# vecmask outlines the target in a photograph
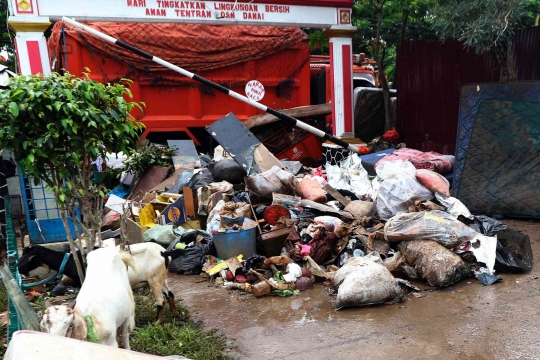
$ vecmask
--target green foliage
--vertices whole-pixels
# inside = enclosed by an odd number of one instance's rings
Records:
[[[147,170],[152,166],[157,166],[170,167],[173,165],[172,160],[172,156],[175,150],[175,149],[164,145],[154,144],[147,141],[144,144],[140,145],[136,152],[133,153],[124,163],[124,171],[142,175]]]
[[[14,37],[14,33],[8,29],[7,19],[8,17],[8,0],[1,0],[0,3],[0,50],[4,50],[8,52],[9,55],[6,63],[5,64],[10,70],[16,73],[16,64],[14,43],[12,39]]]
[[[72,251],[76,251],[73,239],[79,237],[81,228],[89,241],[87,248],[92,249],[100,229],[102,205],[106,190],[101,181],[105,176],[94,174],[92,163],[100,158],[105,160],[107,152],[131,154],[138,138],[138,131],[141,125],[134,121],[131,111],[142,108],[140,104],[125,100],[132,98],[131,90],[122,84],[102,84],[90,79],[87,73],[84,78],[77,78],[68,73],[64,74],[53,73],[48,76],[36,75],[15,77],[10,80],[10,88],[0,93],[0,147],[13,153],[22,170],[37,183],[43,181],[54,194]],[[68,215],[75,219],[76,207],[83,217],[74,233],[70,233],[67,221]],[[83,280],[82,268],[78,266],[79,274]],[[123,83],[130,84],[131,80],[122,80]]]
[[[76,78],[70,74],[61,75],[56,72],[48,76],[21,76],[13,78],[10,83],[10,89],[0,93],[0,147],[13,152],[19,164],[32,178],[43,181],[54,190],[60,204],[65,203],[67,198],[84,196],[89,189],[78,186],[83,174],[89,174],[85,171],[90,162],[100,157],[105,158],[106,152],[119,152],[130,153],[137,139],[138,123],[133,121],[130,112],[141,105],[124,99],[133,97],[130,90],[122,84],[102,84],[87,78]],[[58,186],[61,179],[66,179],[65,186]]]
[[[381,46],[379,54],[383,59],[382,65],[387,73],[389,80],[392,81],[395,72],[396,52],[397,47],[402,41],[421,40],[438,40],[438,36],[432,28],[432,16],[430,12],[435,0],[386,0],[379,3],[384,3],[381,27]],[[374,2],[367,0],[355,0],[352,15],[352,24],[358,28],[358,32],[353,38],[353,53],[366,53],[368,58],[374,59],[374,39],[376,38],[378,21]],[[321,29],[304,29],[308,35],[310,49],[312,54],[328,55],[328,39]],[[405,20],[406,26],[402,26]]]
[[[540,3],[536,0],[478,0],[474,1],[448,0],[439,0],[433,10],[435,29],[442,38],[454,38],[463,41],[465,45],[475,48],[478,53],[483,52],[494,51],[498,56],[499,60],[503,60],[515,30],[534,23],[534,18],[540,11]]]
[[[217,330],[204,331],[202,324],[190,321],[187,308],[177,304],[178,311],[184,316],[185,320],[174,319],[167,305],[164,309],[164,323],[160,325],[155,325],[156,307],[147,290],[137,290],[134,294],[136,306],[136,328],[130,333],[130,340],[131,350],[160,356],[181,355],[195,360],[212,359],[220,360],[231,359],[222,353],[229,345],[226,337]]]
[[[308,35],[309,47],[313,55],[329,55],[329,39],[322,29],[305,29]]]
[[[397,47],[403,41],[430,40],[437,40],[438,38],[432,27],[432,18],[430,11],[434,0],[389,0],[383,1],[357,0],[354,6],[352,19],[353,23],[358,29],[358,33],[353,39],[353,49],[354,53],[365,52],[369,58],[375,58],[375,40],[377,36],[378,19],[376,6],[382,5],[383,16],[381,23],[381,33],[378,54],[381,58],[381,64],[390,82],[394,77]]]

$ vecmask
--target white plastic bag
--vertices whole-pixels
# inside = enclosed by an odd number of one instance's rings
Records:
[[[225,201],[221,199],[211,211],[208,217],[208,219],[206,231],[211,234],[218,230],[220,225],[221,217],[219,214],[220,210],[225,206]]]
[[[455,219],[447,213],[442,211],[434,210],[412,213],[401,213],[388,220],[384,228],[384,235],[386,240],[390,242],[398,242],[410,240],[435,240],[448,249],[452,249],[462,244],[467,241],[472,240],[480,234],[470,227]]]
[[[339,288],[336,301],[336,309],[340,309],[348,306],[359,306],[382,303],[393,300],[400,295],[400,288],[395,279],[382,263],[381,259],[377,253],[371,253],[364,257],[354,257],[347,261],[345,265],[336,272],[332,281],[334,286]]]
[[[376,168],[377,175],[381,180],[385,180],[392,177],[397,177],[405,175],[416,176],[416,168],[409,161],[395,160],[396,161],[385,162]]]
[[[418,199],[420,201],[433,199],[433,193],[422,185],[416,180],[416,170],[410,162],[398,160],[381,164],[376,170],[378,176],[383,180],[378,190],[376,204],[379,217],[383,220],[387,220],[401,212],[407,212],[409,206],[414,204]]]
[[[287,274],[283,275],[285,282],[290,283],[295,283],[297,278],[301,277],[302,275],[302,271],[300,266],[295,263],[289,263],[286,268]]]
[[[339,165],[332,165],[328,163],[326,165],[327,178],[330,185],[336,189],[350,190],[361,199],[366,196],[373,198],[373,189],[366,170],[362,167],[361,160],[356,153],[344,159]]]
[[[483,263],[486,265],[489,274],[494,274],[494,268],[497,255],[496,251],[497,247],[497,236],[489,237],[481,234],[477,234],[473,239],[464,243],[453,251],[459,254],[467,251],[471,251],[478,262]]]
[[[447,212],[457,220],[460,215],[471,220],[474,220],[474,216],[470,212],[466,206],[459,200],[453,197],[446,197],[436,192],[435,196],[441,205],[445,207]]]

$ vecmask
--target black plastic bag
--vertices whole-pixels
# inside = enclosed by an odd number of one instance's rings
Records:
[[[264,264],[266,258],[262,256],[255,254],[246,260],[246,263],[243,269],[245,273],[252,269],[257,269]]]
[[[3,160],[4,159],[0,157],[2,159],[3,164],[3,168],[4,176],[7,178],[14,176],[16,174],[16,170],[17,166],[13,160],[13,159],[10,158],[9,160]]]
[[[212,162],[208,164],[208,168],[211,172],[216,182],[226,181],[232,184],[239,184],[244,182],[244,178],[248,175],[244,168],[232,159],[224,159],[216,162]]]
[[[508,229],[508,226],[497,220],[487,216],[483,215],[474,216],[474,220],[469,226],[478,232],[484,235],[492,237],[498,232],[504,230]]]
[[[193,176],[186,186],[194,190],[195,190],[204,186],[206,186],[214,182],[214,179],[211,173],[208,169],[202,169],[202,170]]]
[[[249,204],[250,201],[249,200],[248,193],[245,191],[237,191],[233,193],[232,201],[236,203],[245,203]]]
[[[192,231],[188,231],[178,236],[175,240],[171,242],[167,248],[167,251],[175,250],[175,245],[181,242],[187,245],[191,243],[195,243],[199,235],[203,237],[202,244],[210,244],[212,239],[211,235],[205,231],[199,230]]]
[[[169,271],[176,274],[185,273],[192,274],[196,274],[200,272],[205,262],[204,255],[212,255],[217,256],[215,247],[212,241],[211,235],[206,232],[199,230],[194,231],[189,231],[176,238],[167,248],[167,249],[162,255],[173,258],[168,267]],[[175,246],[179,243],[191,244],[192,243],[195,245],[198,236],[202,236],[204,238],[200,241],[203,245],[197,246],[193,246],[183,249],[175,249]]]
[[[517,231],[510,229],[495,232],[498,241],[497,245],[496,254],[495,270],[504,273],[522,273],[531,269],[533,265],[533,254],[529,236]]]
[[[192,247],[184,249],[172,250],[168,250],[163,253],[165,257],[171,256],[173,260],[170,262],[168,267],[169,271],[175,274],[196,274],[200,272],[205,262],[205,257],[209,252],[210,244]]]
[[[256,212],[257,219],[263,219],[264,213],[267,207],[266,205],[259,205],[255,210],[255,214]]]

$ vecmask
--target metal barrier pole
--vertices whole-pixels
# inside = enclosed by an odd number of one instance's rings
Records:
[[[360,154],[358,147],[352,145],[342,140],[324,132],[293,117],[266,106],[255,101],[227,88],[177,66],[137,48],[87,26],[67,17],[63,17],[62,21],[87,32],[103,40],[116,45],[181,74],[206,85],[252,106],[258,109],[273,115],[282,120],[287,122],[292,125],[311,133],[325,140],[327,140],[350,151]]]

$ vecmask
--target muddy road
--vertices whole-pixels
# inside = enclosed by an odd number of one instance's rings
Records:
[[[535,266],[530,273],[519,275],[502,274],[503,281],[487,287],[474,278],[464,280],[445,291],[423,291],[424,298],[408,297],[405,302],[392,305],[334,310],[334,298],[329,296],[321,283],[315,283],[315,289],[290,298],[265,297],[258,299],[249,294],[212,287],[197,276],[174,276],[169,280],[175,293],[190,309],[195,320],[202,320],[208,328],[217,327],[234,340],[237,347],[231,354],[241,359],[540,359],[540,267]],[[531,238],[535,259],[540,259],[540,223],[507,220],[508,226],[528,234]],[[416,282],[421,289],[427,285],[423,282]]]

